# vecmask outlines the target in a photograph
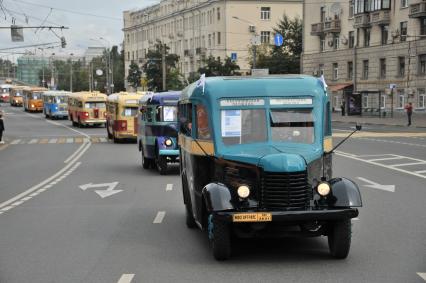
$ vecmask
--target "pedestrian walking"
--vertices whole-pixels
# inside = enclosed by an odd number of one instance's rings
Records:
[[[0,112],[0,144],[4,144],[4,141],[2,139],[4,129],[5,130],[3,118],[3,114],[4,113]]]
[[[341,115],[344,116],[345,116],[345,105],[343,102],[341,105]]]
[[[408,125],[406,126],[410,126],[411,125],[411,121],[413,109],[412,103],[411,102],[407,104],[404,109],[405,109],[405,110],[407,114],[408,121]]]

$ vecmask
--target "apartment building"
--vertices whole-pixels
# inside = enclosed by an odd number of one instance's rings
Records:
[[[426,1],[416,0],[348,0],[340,1],[310,0],[304,2],[304,47],[302,63],[303,73],[313,75],[324,75],[332,95],[333,106],[335,110],[340,110],[342,102],[348,114],[376,115],[386,115],[396,111],[403,112],[405,103],[412,102],[416,112],[425,112],[426,80]]]
[[[194,2],[189,0],[163,0],[158,4],[138,10],[123,12],[124,22],[124,36],[125,68],[127,76],[130,63],[134,61],[141,65],[145,62],[147,52],[158,42],[165,44],[170,48],[170,52],[179,55],[180,59],[179,66],[181,73],[187,76],[203,65],[203,59],[211,55],[223,59],[227,56],[233,58],[240,67],[243,73],[248,73],[250,70],[248,50],[254,37],[262,43],[273,43],[274,29],[284,13],[291,17],[302,17],[302,0],[203,0]]]

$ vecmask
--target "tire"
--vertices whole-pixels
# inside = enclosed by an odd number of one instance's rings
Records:
[[[164,157],[159,155],[158,151],[157,154],[155,161],[158,172],[159,170],[160,175],[165,175],[167,172],[167,159]]]
[[[109,130],[109,122],[106,127],[107,131],[108,139],[112,139],[113,136],[112,135]]]
[[[191,200],[190,200],[188,188],[187,183],[184,179],[183,175],[182,178],[182,191],[185,204],[185,208],[186,224],[187,228],[192,229],[197,227],[195,220],[193,216],[192,209]]]
[[[343,259],[347,257],[349,253],[351,242],[351,219],[334,222],[329,224],[328,242],[330,253],[334,258],[339,259]]]
[[[151,166],[152,160],[148,158],[147,159],[144,155],[143,144],[141,148],[142,165],[143,169],[144,169],[148,170]]]
[[[208,230],[209,238],[214,258],[220,261],[225,260],[230,258],[231,254],[231,240],[230,225],[227,223],[219,220],[211,214],[208,218]]]
[[[80,128],[82,127],[81,121],[79,117],[78,120],[77,127]]]

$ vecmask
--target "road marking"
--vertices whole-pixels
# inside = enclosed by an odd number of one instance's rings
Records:
[[[389,140],[378,139],[366,138],[360,138],[358,139],[365,140],[379,142],[392,143],[396,144],[400,144],[414,146],[422,147],[426,147],[426,145],[422,144],[409,143],[405,142]]]
[[[415,173],[420,174],[426,173],[426,170],[423,170],[419,171],[415,171]]]
[[[74,139],[75,141],[75,143],[83,143],[83,139],[79,137]]]
[[[107,139],[105,137],[101,137],[100,140],[102,142],[107,142]]]
[[[3,212],[4,212],[9,210],[13,208],[13,206],[7,206],[1,209]]]
[[[34,144],[38,142],[38,139],[33,139],[29,141],[28,144]]]
[[[54,139],[50,139],[48,143],[50,144],[57,143],[58,139],[56,138],[52,138]]]
[[[88,145],[86,144],[82,144],[79,148],[64,161],[64,163],[68,163],[70,160],[74,159],[75,156],[82,150],[83,150],[84,147]]]
[[[64,144],[66,141],[66,139],[64,138],[59,138],[58,140],[58,144]]]
[[[164,211],[159,211],[156,216],[153,222],[154,224],[158,224],[162,223],[163,220],[165,216],[166,212]]]
[[[166,189],[166,191],[172,191],[173,189],[173,184],[167,184]]]
[[[393,170],[411,175],[426,179],[426,176],[410,171],[388,165],[383,164],[376,162],[374,162],[360,158],[363,156],[359,156],[352,154],[348,154],[345,152],[340,151],[336,151],[335,153],[340,156],[363,162],[381,167]],[[408,158],[414,160],[418,160],[420,159]],[[388,154],[382,154],[385,155],[390,155]],[[425,162],[424,160],[419,160]],[[403,157],[406,158],[408,157]]]
[[[74,139],[72,138],[67,138],[66,141],[66,143],[73,143],[74,141]]]
[[[426,273],[422,273],[418,272],[417,273],[422,279],[426,281]]]
[[[367,179],[362,177],[356,177],[360,180],[366,183],[368,183],[368,185],[364,185],[364,186],[381,190],[383,190],[391,192],[395,192],[395,185],[382,185]]]
[[[120,278],[117,283],[130,283],[133,279],[135,275],[136,274],[123,274]]]
[[[20,143],[21,139],[15,139],[15,140],[10,143],[10,144],[15,145]]]
[[[5,145],[0,145],[0,151],[4,150],[5,149],[10,145],[6,144],[3,144]]]
[[[21,201],[18,201],[12,204],[12,206],[18,206],[25,202],[24,200],[19,200]]]
[[[399,167],[408,166],[415,165],[426,164],[426,162],[415,162],[413,163],[407,163],[399,164],[391,165],[389,166],[395,167]]]
[[[23,201],[27,201],[31,199],[33,197],[29,196],[21,199]]]
[[[47,144],[49,140],[50,139],[41,139],[39,143],[42,144]]]
[[[388,157],[390,158],[386,158],[370,159],[369,161],[377,162],[378,161],[384,161],[388,160],[403,159],[400,157]]]

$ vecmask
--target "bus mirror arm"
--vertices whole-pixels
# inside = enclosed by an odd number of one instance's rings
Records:
[[[333,153],[338,148],[347,140],[354,134],[358,131],[361,131],[362,129],[362,125],[356,123],[355,130],[352,132],[345,138],[341,141],[330,151],[323,154],[322,159],[323,175],[321,179],[324,181],[326,180],[325,171],[325,159],[326,155],[329,155]]]

